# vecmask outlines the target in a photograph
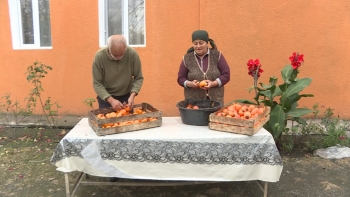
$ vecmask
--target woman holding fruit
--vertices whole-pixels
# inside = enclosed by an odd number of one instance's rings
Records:
[[[183,57],[179,70],[177,80],[179,85],[184,87],[184,93],[185,99],[205,99],[217,101],[223,106],[224,102],[224,85],[230,81],[230,69],[224,57],[220,51],[218,51],[214,41],[210,39],[208,33],[204,30],[198,30],[193,32],[192,37],[192,46]],[[208,47],[210,42],[211,48]]]

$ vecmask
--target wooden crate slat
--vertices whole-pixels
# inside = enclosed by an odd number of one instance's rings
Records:
[[[162,125],[162,118],[160,118],[158,119],[150,122],[140,123],[128,125],[114,127],[108,128],[101,128],[99,127],[89,119],[89,124],[99,137],[100,136],[114,134],[122,133],[126,132],[130,132],[140,130],[156,127],[158,127]]]
[[[232,117],[217,116],[216,114],[221,112],[226,108],[231,105],[236,103],[238,102],[231,102],[218,111],[211,114],[210,113],[209,120],[209,127],[210,129],[215,130],[234,133],[241,134],[250,135],[254,135],[257,131],[261,129],[264,124],[269,120],[270,116],[270,110],[271,110],[269,106],[261,106],[264,108],[264,112],[253,119],[247,119],[249,120],[244,119],[230,118]],[[240,103],[238,104],[245,105],[249,105]]]
[[[133,114],[126,116],[102,119],[97,118],[97,114],[104,114],[116,111],[111,108],[106,108],[88,111],[89,123],[90,127],[95,131],[98,136],[134,131],[150,128],[161,126],[162,122],[162,116],[161,111],[158,110],[151,105],[147,103],[135,104],[133,109],[142,107],[142,110],[146,112],[145,114]],[[158,119],[150,122],[139,123],[107,128],[102,128],[102,125],[110,123],[125,122],[144,119],[147,118],[156,118]]]

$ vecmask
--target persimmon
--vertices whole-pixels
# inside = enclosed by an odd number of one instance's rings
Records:
[[[244,112],[244,117],[245,119],[249,119],[251,115],[252,114],[248,111]]]
[[[137,108],[134,112],[134,114],[142,114],[143,112],[143,110],[139,108]]]
[[[188,104],[188,106],[186,108],[190,109],[194,107],[193,106],[192,104]]]
[[[127,111],[125,112],[129,112],[130,111],[130,107],[128,106],[127,105],[124,109]]]
[[[243,107],[239,104],[237,104],[235,107],[236,111],[238,111]]]
[[[250,112],[255,108],[257,107],[254,105],[249,105],[248,108]]]
[[[258,110],[258,114],[262,114],[264,112],[263,108],[259,108]]]
[[[195,105],[195,107],[194,105],[192,109],[199,109],[199,107]]]
[[[147,122],[147,118],[145,118],[140,121],[142,123]]]
[[[236,114],[232,111],[228,111],[228,115],[231,115],[229,116],[234,117],[235,115]]]
[[[101,119],[105,119],[105,118],[104,114],[99,114],[98,113],[97,118]]]
[[[241,109],[243,112],[249,111],[248,107],[245,105],[243,105]]]
[[[254,108],[253,110],[252,108],[251,114],[254,115],[258,113],[258,108]]]
[[[149,121],[156,121],[158,119],[154,117],[152,117],[152,119],[151,117]]]
[[[235,111],[236,110],[234,106],[232,105],[227,108],[229,112],[230,111]]]
[[[208,85],[208,83],[207,82],[203,80],[203,82],[202,80],[199,84],[198,83],[199,87],[203,87]]]

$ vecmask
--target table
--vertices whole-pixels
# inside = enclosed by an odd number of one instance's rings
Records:
[[[80,183],[84,173],[91,175],[105,177],[117,177],[131,179],[162,180],[200,183],[231,181],[244,181],[257,180],[265,182],[265,186],[259,185],[266,197],[267,193],[267,182],[278,182],[284,166],[271,134],[262,127],[255,135],[249,136],[212,130],[207,126],[195,126],[183,124],[180,117],[162,117],[162,126],[143,130],[104,136],[97,136],[88,123],[88,118],[81,119],[77,124],[60,142],[55,150],[50,162],[56,166],[58,171],[65,173],[67,196],[73,195],[69,191],[68,172],[77,171],[83,172],[74,187],[73,194]]]

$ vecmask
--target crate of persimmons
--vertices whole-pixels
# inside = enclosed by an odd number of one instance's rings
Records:
[[[106,108],[88,111],[89,124],[98,136],[134,131],[161,126],[162,120],[161,111],[156,109],[148,103],[135,104],[132,111],[126,103],[125,108],[117,111],[111,108]]]
[[[239,103],[235,102],[231,102],[219,110],[209,115],[209,129],[215,130],[234,133],[248,135],[253,135],[259,131],[262,127],[270,118],[270,106],[260,106],[256,105]]]

